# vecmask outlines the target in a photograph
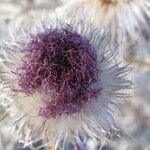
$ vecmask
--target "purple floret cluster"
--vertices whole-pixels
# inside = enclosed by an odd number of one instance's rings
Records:
[[[99,71],[97,68],[96,59],[96,50],[85,37],[80,35],[76,32],[69,26],[59,29],[45,29],[45,32],[34,35],[30,41],[26,45],[24,49],[25,53],[23,64],[19,69],[19,73],[18,74],[19,78],[19,82],[20,92],[28,94],[33,94],[36,90],[45,92],[48,98],[44,101],[46,102],[45,107],[40,108],[39,114],[47,118],[59,116],[63,114],[72,114],[80,111],[85,105],[89,101],[97,96],[101,89],[92,89],[90,85],[97,81]]]

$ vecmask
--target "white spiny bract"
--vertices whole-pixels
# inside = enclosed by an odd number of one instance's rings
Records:
[[[116,60],[116,53],[112,53],[112,51],[108,45],[108,36],[103,30],[96,27],[84,20],[79,20],[75,18],[68,20],[63,18],[53,22],[51,19],[42,20],[40,24],[36,19],[27,27],[22,30],[22,32],[11,34],[10,38],[6,41],[1,42],[0,61],[0,76],[1,80],[0,87],[0,102],[10,115],[10,125],[17,133],[17,138],[26,145],[30,145],[31,143],[39,140],[43,140],[43,144],[52,146],[52,150],[58,148],[65,149],[67,143],[71,143],[76,147],[86,147],[85,140],[89,137],[97,139],[106,138],[111,138],[119,134],[119,131],[115,122],[112,111],[112,106],[117,110],[118,105],[129,98],[128,91],[130,88],[131,83],[127,78],[130,69],[128,66],[124,66]],[[60,77],[65,74],[65,68],[69,74],[66,80],[67,85],[62,87],[62,85],[59,81],[63,82]],[[42,73],[35,74],[45,65],[52,70],[44,71],[44,77]],[[48,50],[53,50],[54,54],[48,53],[45,57],[46,46],[45,48],[45,44],[52,44]],[[66,39],[66,43],[64,46],[62,41],[69,35],[71,35],[70,39]],[[64,53],[59,60],[56,56],[60,54],[56,50]],[[83,60],[83,64],[78,65],[81,60],[77,58],[78,64],[76,61],[76,55]],[[83,73],[83,69],[87,74],[76,76],[75,73]],[[55,38],[55,36],[58,36],[57,40],[51,43],[51,37]],[[69,59],[74,52],[78,52],[73,59]],[[74,70],[70,75],[67,66]],[[57,66],[56,70],[51,69],[52,65]],[[39,65],[37,69],[34,69],[35,65]],[[54,70],[57,77],[53,76]],[[58,39],[62,42],[62,43],[56,42]],[[91,66],[86,66],[87,62]],[[69,56],[65,54],[69,52]],[[59,68],[63,68],[61,72]],[[72,80],[72,76],[76,77]],[[57,45],[62,44],[61,47]]]

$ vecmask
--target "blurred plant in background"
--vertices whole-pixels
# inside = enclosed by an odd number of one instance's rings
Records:
[[[111,44],[115,45],[121,42],[121,48],[120,53],[123,53],[125,60],[131,62],[131,61],[143,63],[150,64],[150,53],[149,49],[150,45],[149,43],[150,37],[150,32],[149,28],[150,24],[150,11],[149,13],[150,5],[150,1],[148,0],[93,0],[70,0],[67,4],[60,9],[64,11],[66,15],[70,15],[75,11],[81,10],[81,8],[83,9],[83,13],[88,16],[89,20],[93,23],[99,26],[104,27],[110,32],[111,36]]]

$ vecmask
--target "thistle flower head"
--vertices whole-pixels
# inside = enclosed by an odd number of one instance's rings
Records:
[[[45,32],[39,33],[33,37],[26,46],[24,50],[25,54],[23,66],[19,70],[19,81],[20,91],[31,94],[36,90],[41,90],[45,92],[49,96],[47,100],[47,106],[41,109],[40,114],[46,117],[54,117],[63,113],[69,114],[74,113],[80,110],[84,105],[87,101],[95,97],[101,89],[91,89],[90,85],[94,83],[98,77],[98,68],[96,62],[96,51],[94,47],[88,40],[86,37],[80,35],[75,31],[73,31],[72,27],[68,25],[64,28],[60,29],[45,29]]]
[[[142,37],[141,40],[143,40],[144,34],[142,36],[140,35],[142,31],[145,31],[150,34],[149,30],[150,10],[149,12],[150,1],[148,0],[95,0],[93,4],[92,0],[78,0],[76,1],[70,1],[67,5],[67,7],[64,7],[64,11],[69,15],[74,11],[77,9],[81,8],[82,3],[84,7],[84,12],[87,16],[91,16],[88,19],[96,24],[96,25],[100,25],[107,28],[110,31],[111,35],[111,44],[115,44],[122,39],[122,35],[125,40],[125,46],[129,44],[127,43],[130,42],[135,43],[135,41],[138,41],[138,37]]]
[[[109,49],[107,35],[103,30],[96,27],[86,21],[76,19],[63,20],[52,23],[51,20],[36,26],[36,25],[27,30],[24,30],[25,35],[20,33],[20,40],[16,39],[11,41],[5,42],[1,48],[0,57],[1,64],[0,67],[1,72],[0,76],[2,80],[0,87],[0,99],[1,103],[11,115],[10,125],[12,123],[16,130],[19,140],[23,140],[24,143],[31,144],[33,141],[41,139],[48,144],[57,148],[65,149],[66,143],[71,143],[76,147],[85,147],[85,142],[89,136],[96,139],[105,138],[110,138],[119,133],[111,111],[112,106],[115,106],[129,96],[125,92],[130,86],[130,81],[125,77],[130,69],[126,66],[121,66],[115,58],[115,54]],[[34,24],[38,24],[36,20]]]

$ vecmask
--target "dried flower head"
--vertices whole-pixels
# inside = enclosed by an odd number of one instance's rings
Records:
[[[84,12],[89,18],[92,22],[98,25],[105,27],[110,31],[112,38],[111,40],[113,44],[115,44],[122,39],[122,36],[126,41],[124,46],[128,45],[128,41],[130,43],[135,43],[133,42],[138,41],[139,37],[143,37],[139,39],[142,41],[145,34],[141,35],[141,32],[145,31],[150,34],[149,29],[150,11],[149,6],[150,8],[150,1],[148,0],[95,0],[93,3],[93,0],[78,0],[76,1],[72,0],[64,7],[59,10],[63,10],[62,9],[69,15],[78,9],[81,9],[81,6],[85,7],[84,8]]]
[[[5,42],[1,48],[0,57],[1,64],[0,65],[0,76],[2,80],[0,88],[0,100],[2,104],[10,114],[11,118],[10,123],[16,128],[18,139],[26,144],[31,144],[33,141],[41,139],[46,143],[53,146],[54,149],[60,147],[61,149],[65,149],[66,143],[71,143],[76,147],[87,147],[84,143],[87,137],[91,137],[97,139],[104,137],[110,138],[119,133],[115,123],[111,110],[113,105],[115,107],[126,98],[128,98],[126,91],[130,86],[130,81],[126,77],[130,69],[126,66],[122,66],[115,58],[115,55],[108,46],[108,39],[107,35],[103,30],[93,26],[85,20],[74,18],[75,19],[67,20],[63,19],[54,23],[50,20],[46,19],[46,21],[37,26],[31,26],[23,31],[24,34],[19,33],[19,39],[16,32],[14,40],[12,39]],[[36,20],[34,24],[38,24]]]

